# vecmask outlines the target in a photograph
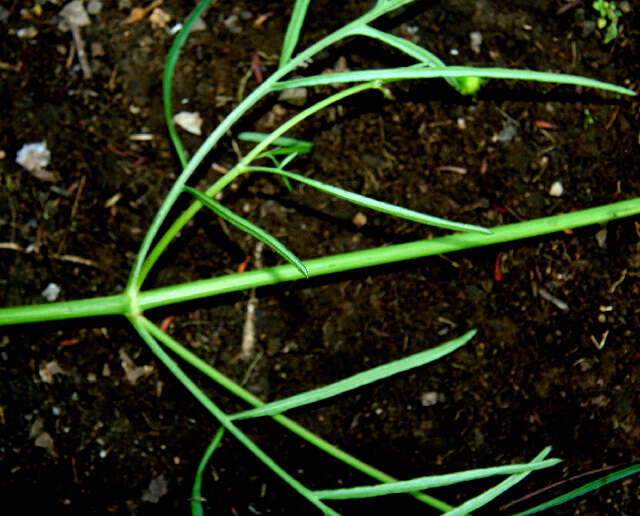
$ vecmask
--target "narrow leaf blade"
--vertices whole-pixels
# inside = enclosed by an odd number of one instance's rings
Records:
[[[513,516],[525,516],[543,511],[556,506],[567,502],[577,497],[581,497],[594,490],[626,477],[640,472],[640,464],[636,464],[631,466],[606,475],[594,481],[585,484],[571,491],[532,508],[516,514]]]
[[[279,69],[288,63],[298,42],[302,27],[310,1],[311,0],[297,0],[294,6],[284,39],[279,64]]]
[[[374,81],[393,82],[401,80],[416,79],[478,77],[488,79],[502,79],[576,85],[604,90],[626,95],[637,95],[634,91],[623,87],[597,80],[574,75],[549,72],[543,72],[519,69],[491,68],[460,66],[432,67],[421,67],[411,66],[407,67],[332,73],[278,82],[273,88],[277,90],[331,84]]]
[[[267,167],[248,167],[252,171],[258,171],[269,172],[292,179],[334,196],[340,198],[357,205],[362,206],[383,213],[422,224],[456,231],[467,232],[473,232],[487,234],[492,234],[491,230],[480,226],[469,224],[456,222],[426,214],[373,199],[372,198],[317,181],[304,176],[279,169]]]
[[[308,271],[302,262],[277,239],[265,231],[199,191],[191,187],[185,186],[182,188],[194,197],[200,202],[226,221],[264,243],[294,266],[307,278],[309,277]]]
[[[439,57],[420,46],[404,38],[396,36],[374,28],[368,25],[365,25],[357,29],[357,33],[363,36],[378,40],[401,51],[407,55],[423,63],[428,66],[437,67],[445,67],[446,65]],[[456,78],[444,78],[454,89],[459,90],[461,86]]]
[[[529,472],[525,472],[512,475],[495,486],[485,491],[479,495],[468,500],[459,506],[445,513],[445,516],[461,516],[466,515],[475,510],[485,505],[510,488],[521,481],[528,476]],[[542,462],[551,451],[551,447],[547,447],[539,453],[530,463],[534,464]]]
[[[313,149],[313,143],[309,141],[288,137],[277,137],[271,144],[277,147],[292,148],[299,154],[308,154]],[[269,135],[265,133],[253,132],[242,132],[237,135],[238,140],[259,143],[266,139]]]
[[[230,418],[235,420],[275,415],[294,408],[321,401],[368,384],[428,363],[438,359],[454,351],[464,345],[476,334],[476,330],[471,330],[460,337],[436,347],[368,370],[326,386],[286,398],[257,408],[235,414]]]
[[[374,497],[393,494],[406,493],[456,484],[493,476],[514,474],[528,472],[553,466],[562,461],[558,459],[550,459],[537,463],[517,464],[469,470],[448,474],[420,477],[405,481],[400,481],[367,486],[362,486],[329,490],[319,490],[314,493],[321,499],[350,499]]]

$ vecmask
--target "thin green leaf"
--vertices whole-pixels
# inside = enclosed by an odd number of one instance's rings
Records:
[[[412,79],[479,77],[489,79],[503,79],[577,85],[605,90],[627,95],[637,95],[634,91],[623,87],[597,80],[574,75],[516,69],[452,66],[442,67],[420,68],[411,66],[397,68],[344,72],[319,75],[278,82],[273,88],[277,90],[330,84],[375,81],[391,82]]]
[[[279,147],[269,150],[262,153],[258,156],[259,158],[277,156],[282,155],[301,154],[305,154],[309,152],[306,147],[302,145],[293,145],[295,146]]]
[[[284,40],[279,62],[279,69],[288,63],[298,42],[302,27],[310,1],[311,0],[296,0],[287,29]]]
[[[391,376],[423,365],[438,359],[454,351],[464,345],[476,334],[476,330],[471,330],[460,337],[428,350],[370,369],[329,385],[293,396],[230,416],[234,420],[276,415],[289,410],[329,398]]]
[[[248,171],[268,172],[292,179],[334,196],[348,201],[354,204],[397,217],[430,226],[438,227],[455,231],[491,234],[491,230],[475,225],[455,222],[429,215],[374,199],[308,178],[304,176],[279,169],[268,167],[247,167]]]
[[[510,488],[525,478],[530,472],[525,472],[512,475],[492,488],[489,489],[452,510],[445,513],[445,516],[463,516],[485,505]],[[551,447],[546,447],[529,463],[533,464],[542,462],[551,451]]]
[[[400,7],[406,4],[413,2],[415,0],[377,0],[376,4],[372,10],[372,12],[377,11],[381,11],[381,14],[387,13]]]
[[[357,34],[379,40],[388,45],[398,49],[407,55],[431,67],[445,67],[446,65],[439,57],[420,46],[404,38],[396,36],[374,28],[368,25],[365,25],[355,30]],[[461,86],[456,78],[447,77],[445,79],[454,89],[459,90]]]
[[[202,0],[194,9],[182,26],[182,28],[175,38],[168,53],[163,71],[162,85],[163,93],[163,104],[165,120],[169,133],[170,137],[182,166],[185,167],[188,160],[186,151],[173,122],[172,97],[172,84],[176,65],[179,58],[181,50],[194,26],[195,23],[209,6],[213,0]]]
[[[640,464],[636,464],[631,466],[606,475],[602,477],[577,488],[571,491],[525,511],[518,513],[512,516],[524,516],[540,512],[567,502],[577,497],[581,497],[594,490],[626,477],[640,472]]]
[[[302,262],[277,239],[265,231],[204,194],[204,193],[185,185],[183,189],[194,197],[204,205],[231,224],[261,241],[279,254],[298,269],[307,279],[309,276],[308,271]]]
[[[312,151],[313,146],[312,142],[289,137],[278,137],[271,142],[272,145],[279,147],[294,147],[299,154],[306,154]],[[242,141],[246,141],[259,143],[266,139],[270,134],[255,132],[242,132],[237,135],[237,138]]]
[[[313,492],[321,499],[352,499],[374,497],[393,494],[406,493],[450,485],[498,475],[509,475],[528,472],[553,466],[559,463],[561,459],[550,459],[538,463],[518,464],[468,470],[449,474],[420,477],[409,480],[366,486],[328,490],[320,490]]]
[[[220,443],[225,432],[225,429],[222,425],[218,430],[205,452],[201,460],[197,470],[192,489],[191,508],[192,512],[192,516],[204,516],[204,511],[202,503],[203,499],[201,491],[203,473],[212,455]]]

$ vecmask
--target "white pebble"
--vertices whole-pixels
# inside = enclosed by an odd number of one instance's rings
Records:
[[[52,302],[56,301],[61,290],[59,286],[54,283],[49,283],[45,289],[41,292],[42,297],[47,301]]]
[[[46,167],[50,160],[50,152],[47,148],[46,140],[41,142],[24,144],[18,152],[16,158],[16,162],[30,172],[36,172]]]
[[[197,135],[201,135],[201,129],[203,121],[198,112],[192,112],[182,111],[173,116],[173,120],[176,124],[185,130],[193,134]]]
[[[549,195],[550,195],[554,197],[560,197],[564,193],[564,189],[562,183],[559,181],[555,181],[552,185],[549,190]]]

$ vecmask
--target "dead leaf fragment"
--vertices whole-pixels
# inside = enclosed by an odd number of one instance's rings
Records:
[[[119,351],[119,355],[121,360],[121,364],[125,372],[127,380],[133,385],[142,377],[145,377],[149,375],[153,372],[153,366],[149,365],[140,366],[136,366],[132,359],[128,355],[122,347]]]

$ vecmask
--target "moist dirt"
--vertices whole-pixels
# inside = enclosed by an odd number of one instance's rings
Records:
[[[479,333],[463,350],[428,366],[290,415],[297,421],[343,449],[399,478],[531,460],[547,444],[563,462],[549,471],[531,475],[482,514],[506,514],[524,506],[504,504],[572,477],[637,460],[640,447],[640,220],[628,219],[541,238],[257,290],[253,348],[242,353],[243,331],[250,291],[148,313],[185,346],[265,400],[279,399],[428,348],[477,327]],[[60,2],[5,1],[0,9],[0,304],[10,306],[44,302],[41,293],[50,282],[61,286],[60,301],[121,293],[144,232],[179,170],[163,121],[161,77],[173,25],[186,17],[193,3],[165,0],[131,24],[126,22],[137,2],[105,0],[81,30],[91,74],[87,79],[78,61],[72,33],[60,30]],[[573,87],[492,81],[474,98],[458,96],[443,80],[393,86],[391,99],[371,92],[325,110],[290,133],[314,143],[313,153],[294,162],[294,171],[383,200],[456,220],[491,226],[560,213],[639,196],[639,101]],[[42,509],[62,514],[188,514],[193,478],[201,456],[218,425],[161,364],[124,320],[110,318],[1,328],[0,335],[0,490],[7,508],[15,501],[28,515]],[[640,14],[625,1],[617,38],[606,44],[590,1],[495,2],[418,2],[377,25],[425,46],[451,64],[515,67],[580,74],[637,89],[640,85]],[[263,76],[273,73],[292,2],[234,2],[215,1],[185,47],[175,75],[174,108],[201,114],[203,136],[180,132],[189,153]],[[223,202],[279,238],[302,259],[438,236],[441,232],[366,211],[298,185],[290,192],[277,180],[258,176],[242,179],[224,192]],[[311,514],[313,509],[233,439],[226,438],[205,473],[203,490],[207,515]],[[255,241],[202,211],[157,265],[147,288],[235,272],[249,257],[248,270],[259,264]],[[241,425],[253,439],[291,473],[315,489],[371,482],[266,420]],[[273,96],[255,108],[213,152],[192,183],[203,188],[249,148],[234,138],[240,130],[269,131],[310,102],[336,90],[327,87],[306,91],[306,98],[289,100]],[[367,41],[348,39],[309,62],[309,72],[407,64],[405,57]],[[554,510],[553,515],[635,514],[640,503],[635,476]],[[302,44],[310,43],[365,11],[369,2],[313,1]],[[430,510],[405,495],[331,504],[345,514],[431,514]],[[14,162],[23,144],[43,140],[52,154],[45,174],[30,173]],[[493,484],[478,482],[432,493],[455,505]],[[220,388],[188,368],[207,393],[227,411],[245,408]],[[278,257],[264,250],[263,267],[279,263]]]

